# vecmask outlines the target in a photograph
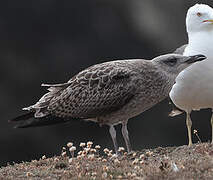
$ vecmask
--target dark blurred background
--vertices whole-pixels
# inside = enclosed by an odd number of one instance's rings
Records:
[[[107,125],[101,128],[93,122],[73,121],[68,124],[47,127],[24,129],[12,129],[13,125],[8,123],[8,120],[22,113],[21,108],[33,104],[46,92],[45,88],[40,87],[41,83],[61,83],[66,81],[81,70],[93,64],[116,59],[139,58],[150,59],[159,55],[171,52],[179,46],[187,42],[187,35],[185,29],[185,16],[188,8],[198,2],[197,0],[186,1],[182,0],[167,0],[161,1],[149,0],[61,0],[9,0],[0,2],[0,110],[1,114],[0,127],[0,166],[13,162],[19,162],[39,158],[44,154],[48,157],[60,154],[61,149],[68,141],[72,141],[77,147],[80,142],[85,142],[89,140],[104,147],[113,148]],[[151,148],[159,146],[175,146],[187,144],[187,134],[184,115],[173,118],[167,117],[170,110],[167,99],[139,116],[130,120],[128,126],[134,151],[144,148]],[[211,136],[210,121],[211,114],[209,110],[192,113],[193,123],[193,129],[197,129],[202,141],[209,141]],[[119,146],[125,146],[120,131],[118,131]],[[213,1],[201,1],[213,6]],[[193,135],[194,143],[199,140]]]

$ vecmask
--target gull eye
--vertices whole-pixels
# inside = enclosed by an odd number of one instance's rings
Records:
[[[203,15],[199,12],[197,12],[197,16],[200,17]]]
[[[171,58],[166,60],[163,62],[169,66],[173,66],[177,63],[177,59],[175,58]]]

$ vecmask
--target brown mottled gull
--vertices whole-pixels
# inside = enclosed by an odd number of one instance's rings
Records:
[[[128,60],[122,60],[112,61],[92,66],[82,71],[69,80],[67,83],[54,85],[42,84],[42,86],[48,87],[48,91],[36,104],[22,109],[30,112],[26,114],[18,117],[10,121],[21,121],[16,127],[20,128],[34,126],[40,126],[65,122],[71,119],[84,119],[96,122],[102,125],[103,124],[109,125],[109,131],[112,138],[116,153],[118,153],[118,147],[116,137],[116,132],[114,126],[120,123],[122,124],[122,133],[129,153],[131,151],[131,147],[127,127],[128,119],[138,115],[164,99],[168,96],[177,75],[185,68],[194,62],[203,60],[206,56],[199,55],[188,57],[175,54],[168,54],[149,60],[136,59]]]

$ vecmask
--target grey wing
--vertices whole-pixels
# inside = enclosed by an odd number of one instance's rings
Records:
[[[188,44],[184,44],[186,45],[183,45],[176,49],[173,53],[177,54],[181,54],[181,56],[184,52],[184,51]]]
[[[60,95],[63,91],[64,90],[68,87],[69,87],[71,83],[67,82],[68,83],[58,84],[43,84],[40,86],[47,87],[49,92],[43,95],[37,103],[28,107],[23,108],[23,110],[25,110],[29,111],[34,112],[34,117],[39,118],[44,117],[50,114],[48,110],[47,109],[51,101],[51,100]]]
[[[125,68],[116,67],[115,65],[109,65],[108,63],[106,68],[104,64],[100,64],[102,65],[95,66],[83,71],[69,81],[72,84],[67,88],[58,96],[52,99],[48,107],[48,111],[50,111],[50,113],[60,117],[88,118],[93,118],[107,114],[111,112],[119,109],[127,103],[134,95],[135,84],[131,80],[131,72]]]

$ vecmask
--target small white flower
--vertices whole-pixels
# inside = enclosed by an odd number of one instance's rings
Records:
[[[131,177],[136,177],[137,176],[136,173],[132,173]]]
[[[90,152],[96,153],[96,149],[90,149]]]
[[[86,144],[82,142],[80,143],[80,147],[82,147],[86,146]]]
[[[136,159],[132,162],[133,165],[138,163],[139,161],[140,160]]]
[[[109,153],[109,149],[107,148],[106,147],[103,151],[105,152],[103,153]]]
[[[102,159],[102,162],[107,162],[107,160],[106,159]]]
[[[142,153],[140,156],[140,159],[144,159],[145,157],[144,153],[143,155]]]
[[[54,157],[54,161],[57,162],[60,160],[56,157],[55,159]]]
[[[100,149],[101,148],[100,145],[96,145],[95,148],[96,149]]]
[[[69,148],[73,146],[73,143],[72,142],[68,142],[67,145],[68,149]]]
[[[109,171],[109,167],[104,165],[103,168],[103,170],[104,172]]]
[[[153,152],[149,151],[148,150],[145,154],[148,156],[152,156],[153,154]]]
[[[92,176],[96,176],[98,174],[96,172],[92,172]]]
[[[94,154],[89,154],[88,157],[88,159],[93,160],[94,160],[94,156],[95,158]]]
[[[105,172],[102,174],[102,178],[105,179],[107,178],[107,172]]]
[[[94,142],[88,141],[87,144],[88,147],[91,147],[93,143]]]
[[[78,160],[82,158],[81,154],[80,156],[79,154],[77,157]]]
[[[71,158],[67,161],[70,163],[72,163],[73,159],[74,158]]]
[[[123,147],[119,147],[118,151],[121,152],[125,151],[125,148]]]
[[[62,154],[61,154],[63,157],[66,156],[66,152],[62,152]]]
[[[134,153],[132,155],[133,157],[137,157],[135,156],[138,154]]]
[[[90,150],[90,148],[84,148],[84,150],[87,154]]]
[[[82,151],[80,151],[76,154],[81,155],[82,153]]]
[[[114,163],[119,164],[120,164],[120,162],[117,158],[116,160],[115,158]]]
[[[75,148],[77,147],[73,146],[68,150],[71,152],[75,151],[77,149]]]
[[[135,166],[134,168],[135,170],[139,170],[141,168],[139,166]]]
[[[113,158],[117,158],[119,156],[117,154],[113,154],[112,157]]]
[[[108,157],[112,157],[112,153],[110,151],[107,155]]]
[[[28,177],[33,176],[33,173],[29,172],[27,172],[26,175]]]
[[[144,160],[141,160],[140,162],[141,166],[143,164],[145,164]]]

